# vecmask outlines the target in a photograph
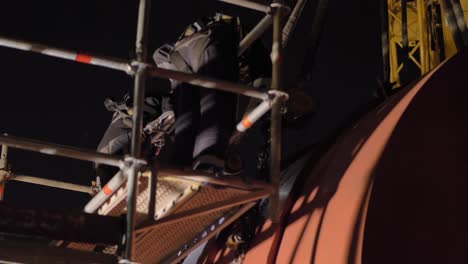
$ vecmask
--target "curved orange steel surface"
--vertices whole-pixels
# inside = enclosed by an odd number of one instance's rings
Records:
[[[366,115],[353,127],[345,132],[313,168],[304,168],[305,181],[299,183],[286,204],[280,224],[265,222],[252,242],[243,263],[250,264],[276,263],[319,264],[372,263],[468,263],[468,223],[468,213],[464,213],[468,199],[468,145],[468,50],[455,56],[426,75],[413,86],[406,88]],[[233,253],[227,250],[218,253],[215,263],[231,263]],[[445,226],[448,222],[454,226]]]
[[[343,136],[337,142],[309,175],[299,197],[286,213],[285,221],[278,225],[267,222],[253,243],[252,247],[246,256],[244,263],[250,264],[259,263],[295,263],[299,264],[310,263],[323,264],[340,263],[363,263],[363,241],[368,207],[371,196],[374,177],[378,176],[375,170],[397,125],[417,95],[423,88],[432,89],[446,89],[436,82],[430,82],[436,74],[438,79],[453,78],[468,71],[468,53],[462,53],[424,76],[419,82],[396,95],[376,109],[368,114]],[[461,67],[464,71],[457,70],[458,74],[453,77],[448,73]],[[468,84],[468,79],[459,84]],[[400,153],[404,156],[404,145]],[[284,233],[280,232],[284,226]],[[440,74],[439,69],[443,69]]]

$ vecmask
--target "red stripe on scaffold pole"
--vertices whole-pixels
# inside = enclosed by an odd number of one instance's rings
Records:
[[[248,116],[244,118],[242,122],[242,123],[245,128],[250,128],[253,124],[253,123]]]
[[[0,202],[3,198],[4,192],[4,183],[0,183]]]
[[[75,60],[82,63],[86,63],[89,64],[91,62],[92,58],[92,56],[84,54],[77,54]]]
[[[113,192],[113,190],[107,185],[105,185],[103,189],[103,192],[108,196],[110,196]]]

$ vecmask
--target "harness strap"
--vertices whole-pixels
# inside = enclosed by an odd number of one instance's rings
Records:
[[[115,112],[122,114],[126,116],[132,115],[128,112],[132,108],[131,105],[131,100],[130,96],[127,94],[124,96],[124,100],[119,102],[115,101],[111,98],[106,98],[104,102],[104,105],[108,111]],[[157,108],[159,104],[158,100],[154,97],[146,97],[144,101],[143,110],[143,112],[151,115],[155,115],[158,114]]]

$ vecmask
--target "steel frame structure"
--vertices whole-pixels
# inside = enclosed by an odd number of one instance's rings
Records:
[[[265,17],[258,24],[240,43],[239,54],[243,52],[273,24],[273,40],[271,57],[272,63],[272,84],[270,92],[260,92],[244,85],[228,82],[194,74],[188,74],[177,71],[160,69],[146,62],[147,52],[146,44],[149,16],[150,0],[139,0],[139,5],[136,40],[136,59],[132,60],[95,56],[47,46],[35,43],[0,37],[0,46],[34,52],[45,55],[108,68],[125,72],[134,78],[134,108],[130,155],[123,157],[114,156],[83,149],[5,135],[0,135],[0,143],[3,144],[0,171],[9,172],[6,163],[7,147],[10,147],[104,164],[120,168],[121,177],[117,179],[114,185],[122,184],[126,179],[128,187],[125,244],[125,248],[122,263],[131,263],[134,255],[133,243],[135,234],[134,220],[137,191],[137,181],[143,167],[148,162],[141,157],[142,109],[145,91],[145,82],[147,78],[156,77],[177,80],[210,89],[218,89],[260,99],[264,102],[246,116],[252,124],[271,109],[271,129],[270,184],[262,183],[246,184],[239,180],[216,178],[212,175],[204,174],[199,172],[168,168],[158,168],[158,177],[171,177],[205,182],[213,184],[256,190],[251,194],[228,201],[218,203],[216,206],[193,211],[192,214],[201,214],[220,208],[228,208],[242,204],[247,204],[238,212],[239,216],[253,206],[252,202],[269,196],[271,200],[270,216],[275,222],[280,215],[279,192],[281,149],[281,103],[288,99],[288,94],[281,90],[283,85],[282,74],[283,40],[283,17],[290,9],[280,0],[274,0],[269,6],[246,0],[219,0],[225,2],[265,13]],[[23,181],[71,190],[90,192],[82,186],[41,179],[29,176],[10,176],[9,179]],[[164,218],[143,229],[147,229],[155,225],[183,219],[187,215],[175,215],[168,218]],[[0,187],[2,192],[5,179],[0,179]],[[87,210],[93,211],[92,207]],[[107,187],[112,183],[108,182]],[[115,187],[110,190],[115,191]]]
[[[406,67],[405,62],[412,61],[418,68],[421,75],[425,74],[440,64],[442,60],[451,56],[468,44],[468,31],[465,20],[463,8],[467,8],[468,1],[452,0],[416,0],[412,1],[402,0],[383,0],[387,6],[387,18],[383,18],[387,22],[388,34],[388,39],[384,37],[382,41],[384,46],[388,44],[388,58],[390,71],[388,81],[393,87],[391,88],[397,88],[405,84],[400,81],[400,73]],[[384,56],[387,56],[386,51],[384,51]],[[399,53],[397,50],[404,49]]]
[[[407,39],[408,58],[420,69],[421,75],[429,71],[431,67],[429,51],[429,38],[426,27],[426,0],[416,0],[411,2],[405,2],[398,0],[388,0],[388,18],[389,32],[390,66],[390,83],[395,83],[395,86],[401,86],[400,81],[399,74],[405,66],[403,61],[399,60],[398,52],[398,48],[404,48],[405,44],[403,40]],[[406,8],[401,4],[406,3]]]

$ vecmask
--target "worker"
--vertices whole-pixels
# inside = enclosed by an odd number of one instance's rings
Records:
[[[172,93],[169,99],[164,101],[164,111],[173,110],[176,118],[175,131],[175,164],[182,166],[192,166],[196,169],[201,169],[210,171],[221,170],[225,173],[232,173],[240,168],[231,166],[236,162],[230,162],[231,153],[227,153],[228,141],[235,127],[237,98],[235,94],[213,89],[207,89],[171,80]],[[153,57],[158,67],[193,73],[233,82],[237,82],[239,77],[239,69],[237,53],[239,42],[239,24],[238,19],[219,14],[212,17],[201,19],[189,25],[175,44],[165,44],[156,51]]]
[[[167,117],[174,113],[175,117],[175,151],[173,162],[177,165],[210,172],[220,175],[240,173],[242,165],[239,155],[236,151],[229,147],[229,140],[235,128],[236,120],[237,95],[219,90],[202,88],[170,79],[171,87],[170,95],[162,97],[162,105],[153,97],[145,98],[144,120],[145,124],[155,119],[161,123],[156,117]],[[238,47],[242,32],[239,19],[218,13],[211,17],[200,19],[188,26],[176,42],[172,44],[164,44],[154,52],[153,58],[157,66],[161,68],[192,73],[238,83],[240,71],[242,84],[252,82],[256,77],[270,73],[270,64],[267,52],[257,43],[242,56],[238,58]],[[117,103],[111,100],[107,102],[108,109],[116,112],[112,122],[98,147],[98,151],[113,154],[125,154],[129,152],[129,148],[131,125],[131,117],[129,112],[131,100],[128,96],[124,102]],[[113,174],[109,173],[109,167],[99,165],[96,170],[102,181],[107,182]],[[151,142],[151,137],[145,137],[146,143]],[[152,152],[151,148],[146,147],[147,154]]]

